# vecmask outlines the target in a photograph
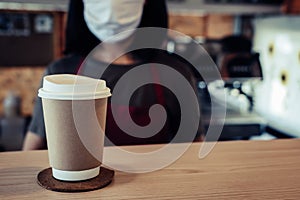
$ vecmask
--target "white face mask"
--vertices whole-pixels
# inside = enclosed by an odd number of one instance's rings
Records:
[[[133,29],[137,28],[140,22],[143,12],[144,0],[83,0],[84,4],[84,17],[88,27],[95,36],[102,41],[109,39],[109,41],[114,42],[120,41],[125,39],[134,33]],[[115,34],[120,34],[116,37],[111,37],[117,35]]]

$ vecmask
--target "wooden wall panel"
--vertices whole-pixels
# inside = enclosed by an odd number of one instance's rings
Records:
[[[285,0],[284,3],[283,3],[281,8],[283,13],[288,14],[300,14],[300,1],[298,0]]]
[[[207,38],[214,39],[218,39],[233,33],[234,25],[234,20],[233,16],[229,15],[222,15],[218,14],[212,15],[202,15],[204,16],[196,15],[171,14],[170,13],[169,23],[169,27],[174,30],[181,32],[192,37],[201,36]]]
[[[218,39],[223,37],[229,35],[233,34],[234,26],[234,17],[230,15],[209,15],[207,18],[207,31],[205,36],[209,38]]]
[[[35,99],[40,82],[42,76],[45,68],[43,67],[8,67],[10,68],[1,67],[0,70],[0,112],[1,116],[3,112],[3,101],[5,97],[9,91],[13,91],[17,94],[22,98],[21,109],[21,115],[31,115],[33,108],[34,99]]]
[[[205,32],[205,16],[199,16],[176,14],[170,14],[169,17],[169,28],[179,32],[183,33],[192,37],[200,36],[204,36]]]
[[[54,37],[53,43],[55,48],[54,49],[54,59],[57,59],[63,56],[63,52],[65,47],[65,33],[66,27],[67,13],[63,12],[55,12],[54,14],[53,12],[54,18]]]

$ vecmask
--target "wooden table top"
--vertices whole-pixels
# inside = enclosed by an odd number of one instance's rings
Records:
[[[296,139],[288,139],[286,140],[219,142],[208,156],[202,160],[198,158],[199,150],[201,143],[194,143],[182,157],[171,165],[161,170],[148,173],[136,174],[121,172],[117,171],[113,182],[105,188],[95,191],[80,193],[62,193],[45,190],[37,184],[36,179],[38,172],[45,168],[49,167],[47,151],[12,152],[0,153],[0,199],[44,199],[119,199],[229,199],[300,199],[300,140]],[[146,145],[143,146],[136,146],[126,147],[127,150],[134,151],[146,151],[160,146]]]

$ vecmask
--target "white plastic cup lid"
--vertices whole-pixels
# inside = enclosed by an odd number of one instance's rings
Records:
[[[105,98],[111,96],[110,89],[106,87],[106,83],[104,80],[98,79],[82,76],[70,74],[57,74],[55,75],[48,75],[43,78],[43,87],[39,89],[38,94],[39,97],[47,99],[66,100],[87,100]]]

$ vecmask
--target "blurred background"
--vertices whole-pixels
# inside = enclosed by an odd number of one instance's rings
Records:
[[[167,44],[168,51],[192,51],[195,59],[201,59],[201,53],[192,49],[192,39],[203,46],[217,65],[224,80],[223,84],[212,79],[205,83],[198,73],[198,80],[199,100],[202,106],[202,114],[205,129],[210,123],[218,125],[218,119],[210,120],[210,105],[212,101],[218,102],[218,91],[225,89],[227,100],[227,114],[223,131],[219,140],[266,140],[282,138],[300,137],[300,115],[300,107],[298,103],[300,96],[300,1],[294,0],[167,0],[169,15],[169,28],[184,33],[191,38],[181,38],[170,35]],[[12,151],[21,149],[24,136],[33,111],[33,106],[45,67],[52,61],[63,57],[68,0],[0,0],[0,124],[0,151]],[[204,66],[209,70],[210,66]]]

